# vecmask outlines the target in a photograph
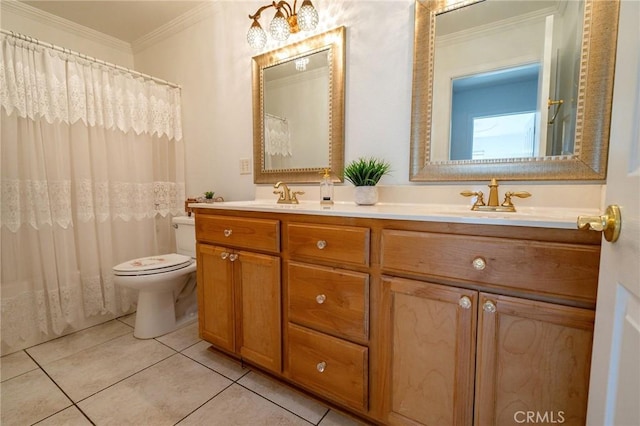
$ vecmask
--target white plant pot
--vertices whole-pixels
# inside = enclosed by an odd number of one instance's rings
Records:
[[[378,191],[376,186],[355,186],[354,199],[355,203],[359,205],[373,205],[377,203],[378,199]]]

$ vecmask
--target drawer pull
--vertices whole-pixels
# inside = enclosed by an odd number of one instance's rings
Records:
[[[225,229],[223,232],[225,237],[230,237],[232,234],[232,230],[230,229]]]
[[[325,248],[327,244],[325,240],[318,240],[316,246],[317,244],[317,248],[321,250]]]
[[[474,269],[479,270],[477,271],[484,270],[486,267],[486,263],[484,259],[480,257],[476,257],[473,261],[472,264]]]
[[[463,308],[464,309],[470,309],[472,305],[472,303],[469,297],[468,296],[464,296],[459,299],[459,306]]]
[[[318,304],[323,304],[326,300],[326,295],[322,294],[318,294],[315,299]]]
[[[229,257],[229,253],[227,252],[222,252],[220,256],[221,258],[221,259],[225,260]]]
[[[238,254],[230,254],[229,256],[229,260],[232,262],[236,261],[238,258]]]
[[[325,371],[327,363],[323,361],[323,362],[318,363],[316,367],[318,372],[323,373]]]
[[[497,309],[495,304],[492,301],[488,300],[483,304],[483,310],[488,313],[495,313]]]

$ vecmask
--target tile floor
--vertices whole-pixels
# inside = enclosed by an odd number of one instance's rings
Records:
[[[155,339],[139,340],[133,337],[134,316],[130,315],[59,338],[0,358],[0,422],[2,426],[19,425],[153,425],[288,425],[353,426],[362,424],[328,408],[321,403],[254,372],[227,358],[208,350],[209,344],[198,338],[197,323],[193,323],[172,333]]]

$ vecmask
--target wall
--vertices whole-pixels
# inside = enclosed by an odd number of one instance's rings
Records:
[[[187,195],[201,195],[204,191],[212,190],[229,200],[253,199],[256,193],[252,175],[239,175],[240,158],[252,158],[252,134],[251,57],[262,52],[253,52],[246,42],[246,33],[250,25],[247,15],[262,5],[263,1],[213,1],[177,19],[164,27],[133,44],[133,66],[130,54],[108,43],[99,43],[69,27],[63,30],[56,19],[49,19],[19,16],[5,7],[11,2],[2,2],[2,27],[27,34],[180,84],[182,89]],[[411,183],[408,178],[412,75],[414,0],[366,1],[348,1],[328,0],[316,3],[320,16],[320,26],[312,33],[292,35],[289,41],[294,42],[341,25],[347,27],[345,125],[345,160],[349,161],[361,156],[383,157],[392,164],[392,174],[383,178],[381,184],[414,200],[441,202],[460,201],[459,189],[482,189],[486,183],[436,185]],[[575,200],[579,207],[599,208],[602,184],[581,184],[527,183],[534,187],[544,186],[545,197],[560,200]],[[267,26],[272,14],[265,11],[261,25]],[[271,39],[263,51],[279,47]],[[525,201],[530,205],[537,202],[535,196]],[[315,186],[305,188],[312,193]],[[522,184],[514,183],[517,190]]]
[[[194,17],[200,21],[185,25],[168,37],[151,37],[141,49],[134,46],[136,69],[182,85],[187,171],[187,195],[198,195],[210,189],[230,200],[253,199],[255,195],[270,194],[271,187],[254,186],[252,175],[239,175],[239,159],[252,157],[251,57],[262,52],[253,52],[246,42],[246,33],[251,23],[247,16],[265,2],[259,1],[213,2]],[[383,178],[381,185],[388,187],[383,193],[391,197],[382,201],[469,202],[458,195],[461,189],[483,189],[486,183],[437,185],[409,183],[409,148],[413,50],[414,0],[378,1],[336,1],[314,2],[320,14],[320,26],[312,33],[291,35],[290,43],[344,24],[347,32],[345,96],[345,160],[349,161],[361,156],[383,157],[392,164],[392,174]],[[525,202],[533,206],[543,184],[546,202],[560,199],[565,206],[599,208],[602,185],[594,184],[565,185],[546,182],[525,185],[534,190],[534,196]],[[317,185],[307,186],[295,185],[308,192],[305,198],[316,199]],[[268,11],[263,14],[261,24],[266,28],[272,16]],[[264,51],[279,47],[270,40]],[[513,183],[516,189],[524,189],[520,183]],[[335,194],[350,194],[348,188]]]
[[[0,1],[0,27],[5,30],[13,31],[36,38],[41,41],[53,44],[128,68],[133,68],[133,53],[129,44],[107,35],[64,19],[49,14],[15,1]]]

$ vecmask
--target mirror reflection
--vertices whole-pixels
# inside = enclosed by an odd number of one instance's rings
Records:
[[[435,16],[435,52],[434,59],[432,144],[431,157],[433,161],[460,160],[479,160],[566,155],[574,154],[573,147],[582,34],[582,18],[584,11],[584,1],[517,1],[483,0],[461,8],[445,9]],[[449,108],[436,107],[449,104]]]
[[[620,0],[510,0],[416,0],[412,104],[410,181],[454,181],[485,180],[497,176],[504,180],[604,180],[606,172],[619,8]]]
[[[264,69],[264,111],[263,125],[265,154],[264,163],[264,170],[300,168],[329,168],[329,75],[328,48],[318,52],[302,56]]]
[[[344,101],[345,27],[340,27],[290,45],[252,57],[253,98],[254,183],[275,183],[282,180],[291,183],[320,182],[323,169],[329,168],[333,181],[341,181],[344,164]]]

